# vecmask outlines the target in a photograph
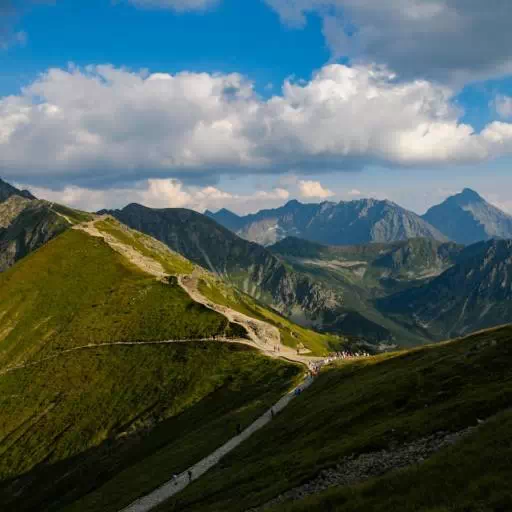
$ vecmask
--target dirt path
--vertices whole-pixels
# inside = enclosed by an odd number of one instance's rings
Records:
[[[235,340],[254,347],[270,357],[281,358],[306,365],[310,362],[320,362],[322,358],[308,356],[304,354],[297,354],[296,350],[282,344],[279,330],[274,326],[260,320],[255,319],[225,306],[214,303],[200,293],[197,286],[201,271],[195,270],[192,275],[177,275],[179,285],[190,297],[194,301],[224,316],[231,322],[242,326],[248,334],[250,340]],[[121,254],[142,270],[160,280],[165,281],[169,276],[164,270],[161,264],[149,257],[143,255],[134,248],[121,242],[108,233],[98,230],[96,222],[104,220],[109,216],[101,216],[93,220],[73,226],[76,229],[84,231],[91,236],[102,238],[112,249]]]
[[[0,371],[0,376],[25,368],[35,366],[52,359],[54,359],[71,352],[107,347],[122,346],[135,346],[140,345],[144,346],[151,345],[158,345],[179,344],[195,342],[218,342],[239,343],[254,346],[254,345],[246,340],[239,338],[231,338],[218,337],[214,338],[187,339],[175,340],[149,341],[114,342],[108,343],[90,344],[59,351],[51,355],[38,360],[10,367]]]
[[[297,388],[303,390],[309,387],[314,379],[308,376],[299,386],[282,397],[272,408],[268,410],[248,427],[238,435],[232,438],[218,449],[189,468],[164,484],[149,494],[137,500],[120,512],[147,512],[166,501],[189,485],[193,481],[197,479],[218,463],[225,455],[229,453],[246,440],[254,433],[272,421],[274,415],[283,410],[295,397]]]
[[[200,272],[196,271],[191,275],[182,275],[178,276],[178,283],[188,294],[193,300],[223,315],[231,322],[240,325],[245,328],[253,345],[266,355],[270,357],[277,357],[307,365],[308,362],[318,362],[323,360],[322,358],[309,356],[303,354],[299,354],[292,348],[282,344],[280,333],[278,328],[264,321],[258,320],[236,311],[226,306],[220,305],[213,302],[201,294],[198,288],[198,283]],[[278,347],[278,351],[274,350]]]

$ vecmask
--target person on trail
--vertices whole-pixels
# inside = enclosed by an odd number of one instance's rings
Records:
[[[189,483],[192,481],[192,470],[188,470],[187,475],[188,473]]]
[[[271,419],[274,419],[275,413],[274,414],[274,409],[272,408],[270,409]]]
[[[178,476],[177,474],[173,474],[172,478],[172,482],[173,481],[176,486],[178,482]]]
[[[240,435],[242,431],[242,428],[240,423],[238,423],[236,428],[237,432],[237,435]]]

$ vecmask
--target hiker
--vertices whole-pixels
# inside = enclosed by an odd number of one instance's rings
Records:
[[[275,413],[274,414],[274,409],[272,408],[270,409],[271,419],[274,419]]]
[[[187,475],[188,473],[189,483],[192,481],[192,470],[188,470]]]
[[[177,485],[178,483],[178,476],[177,474],[173,474],[172,479],[172,480],[174,483],[174,485]]]
[[[237,429],[237,435],[240,435],[242,431],[242,428],[239,422],[237,425],[236,431]]]

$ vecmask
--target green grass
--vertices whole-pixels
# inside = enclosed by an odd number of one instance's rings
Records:
[[[206,278],[201,280],[198,287],[200,292],[215,303],[227,306],[239,312],[260,320],[265,321],[277,327],[280,332],[282,342],[286,345],[294,348],[301,344],[308,348],[315,355],[324,355],[331,351],[340,349],[346,340],[338,336],[319,333],[296,324],[268,308],[257,303],[255,299],[241,292],[218,281]]]
[[[491,512],[512,510],[512,490],[509,485],[512,480],[512,412],[507,411],[480,428],[478,432],[465,439],[461,443],[438,454],[423,464],[375,480],[364,484],[347,488],[337,487],[299,502],[275,507],[272,511],[289,512],[360,512],[387,512],[391,511],[410,512],[471,512]]]
[[[215,335],[240,336],[239,328],[230,324],[225,317],[196,303],[173,281],[165,284],[142,272],[113,250],[102,240],[75,230],[69,230],[24,259],[0,276],[0,368],[38,359],[56,351],[92,343],[124,341],[144,341],[178,339],[199,339]]]
[[[214,450],[234,434],[237,424],[248,425],[282,395],[293,383],[302,370],[297,366],[263,357],[247,346],[215,342],[192,342],[176,345],[113,347],[87,349],[65,354],[37,365],[0,376],[0,494],[0,501],[8,510],[29,511],[61,510],[75,501],[69,510],[93,512],[117,511],[132,500],[149,491]]]
[[[165,272],[172,274],[190,274],[194,269],[194,265],[189,261],[180,255],[172,251],[163,244],[148,236],[134,230],[128,228],[113,218],[108,218],[105,220],[97,222],[94,225],[101,231],[107,233],[113,236],[123,243],[132,247],[140,253],[145,256],[153,259],[161,264]]]
[[[286,490],[311,479],[322,469],[333,466],[344,456],[381,450],[393,444],[411,441],[441,430],[456,431],[477,423],[477,418],[487,418],[512,406],[512,326],[484,332],[457,341],[337,365],[324,371],[308,391],[295,400],[269,425],[257,433],[225,459],[222,463],[158,510],[217,511],[232,512],[245,510],[265,502]]]
[[[68,218],[74,223],[76,224],[89,221],[95,217],[93,215],[87,212],[69,208],[65,206],[58,204],[53,203],[51,209],[56,212],[63,215]]]

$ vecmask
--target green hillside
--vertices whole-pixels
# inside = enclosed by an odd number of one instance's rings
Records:
[[[229,455],[222,463],[158,510],[217,511],[242,511],[265,503],[286,490],[311,480],[323,469],[335,466],[343,457],[393,449],[440,431],[456,432],[508,409],[512,404],[512,327],[508,326],[450,342],[377,357],[334,365],[326,369],[308,391],[298,398],[270,424]],[[482,447],[492,448],[497,464],[492,464],[493,456],[484,457],[481,471],[475,464],[477,453],[464,452],[460,462],[465,464],[451,481],[449,469],[445,467],[446,487],[452,486],[452,497],[460,479],[460,472],[490,487],[494,481],[498,484],[497,493],[509,492],[503,484],[505,462],[510,463],[510,437],[503,437],[510,423],[509,414],[496,418],[495,429],[502,434],[495,445],[489,437],[490,423],[482,432],[488,436],[480,438],[480,429],[467,438],[467,443],[481,443]],[[384,490],[384,483],[364,488],[369,504],[373,491],[377,497],[387,493],[383,503],[391,503],[399,498],[405,484],[390,476],[392,486]],[[363,491],[350,489],[338,489],[341,500]],[[451,464],[459,463],[458,451],[455,447],[451,452]],[[403,510],[452,510],[448,508],[420,508]],[[374,510],[363,506],[340,510]],[[431,465],[418,467],[423,471],[433,472]],[[488,508],[460,508],[456,510],[492,510]],[[339,510],[318,505],[315,510]],[[376,510],[402,510],[391,507]]]
[[[87,494],[83,510],[117,511],[123,499],[127,502],[151,490],[174,472],[182,470],[231,438],[237,424],[247,425],[282,396],[302,371],[295,365],[265,358],[246,346],[209,341],[168,344],[140,344],[170,340],[197,340],[213,336],[242,337],[246,332],[221,315],[191,300],[172,276],[162,282],[142,271],[100,238],[71,228],[0,275],[0,445],[0,502],[12,510],[58,510]],[[177,273],[194,268],[190,263],[150,240],[113,223],[98,226],[148,257],[155,257],[167,271]],[[117,479],[111,490],[108,482]],[[106,492],[98,487],[107,484]],[[129,342],[133,345],[114,345]]]
[[[237,336],[241,334],[239,326],[231,326],[224,317],[194,302],[175,282],[163,283],[144,273],[110,248],[104,241],[77,230],[69,230],[20,262],[8,271],[0,275],[0,316],[2,323],[0,334],[0,368],[39,359],[57,351],[93,343],[179,339],[197,339],[217,335]]]
[[[386,512],[390,511],[411,512],[421,511],[426,512],[470,511],[489,512],[512,510],[512,492],[509,487],[512,476],[512,412],[507,411],[485,425],[481,426],[478,432],[461,441],[458,445],[436,455],[423,465],[401,471],[362,485],[346,488],[335,488],[297,503],[271,508],[268,512],[361,512]]]
[[[248,425],[283,394],[301,371],[297,366],[262,357],[248,347],[215,342],[192,342],[178,345],[101,347],[68,353],[34,366],[0,376],[0,500],[10,511],[57,510],[89,493],[75,510],[117,512],[121,506],[152,490],[175,472],[181,471],[218,447],[234,435],[237,424]]]

